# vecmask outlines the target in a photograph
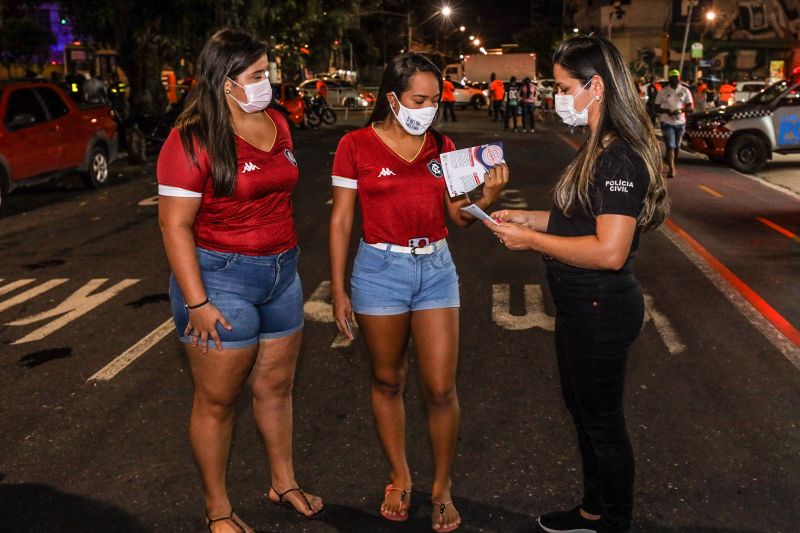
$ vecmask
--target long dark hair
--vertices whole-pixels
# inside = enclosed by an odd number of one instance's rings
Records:
[[[409,89],[412,76],[418,72],[428,72],[437,77],[440,95],[443,84],[442,74],[439,68],[423,55],[413,52],[408,52],[394,57],[386,66],[373,111],[367,123],[367,125],[385,120],[391,113],[387,94],[393,92],[400,98],[403,92]]]
[[[619,51],[611,42],[601,36],[579,36],[563,42],[554,54],[553,65],[558,64],[585,87],[594,76],[598,76],[605,82],[598,127],[594,130],[573,161],[564,171],[554,190],[554,202],[567,216],[578,204],[590,213],[590,187],[599,155],[616,139],[624,139],[642,159],[649,175],[649,184],[642,211],[638,219],[638,224],[646,229],[654,229],[664,221],[668,210],[667,192],[660,167],[660,151],[648,116],[631,79],[630,72]]]
[[[224,84],[227,78],[233,79],[267,53],[267,45],[244,31],[229,28],[225,28],[218,31],[207,40],[199,56],[197,66],[197,84],[187,99],[186,105],[176,122],[187,158],[198,164],[195,142],[207,151],[211,163],[213,190],[216,196],[232,196],[236,184],[237,164],[236,143],[231,121],[231,115],[224,92]]]

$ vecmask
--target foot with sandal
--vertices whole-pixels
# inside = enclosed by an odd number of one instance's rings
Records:
[[[209,531],[213,533],[255,533],[255,531],[248,525],[232,510],[228,513],[213,518],[207,514],[206,517],[206,525]]]
[[[380,510],[381,514],[385,519],[399,522],[407,520],[409,516],[409,510],[411,503],[411,484],[398,484],[398,487],[391,483],[385,487],[384,500]],[[408,486],[408,489],[399,488],[403,486]]]
[[[322,499],[312,494],[304,492],[301,488],[297,487],[289,488],[280,492],[272,485],[267,494],[267,498],[272,504],[290,509],[300,516],[310,520],[318,518],[324,512],[324,507]]]
[[[451,532],[459,528],[461,524],[461,518],[452,501],[449,491],[437,497],[433,497],[431,501],[433,507],[431,517],[433,530],[439,533],[446,533]]]

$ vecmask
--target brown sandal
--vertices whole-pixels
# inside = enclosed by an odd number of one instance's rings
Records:
[[[217,522],[229,520],[244,533],[252,532],[253,530],[243,522],[232,509],[228,516],[224,516],[212,519],[206,513],[206,526],[211,533],[212,529],[212,524]]]

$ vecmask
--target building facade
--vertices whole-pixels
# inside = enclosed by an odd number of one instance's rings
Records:
[[[667,68],[679,67],[687,23],[689,29],[684,60],[684,77],[690,79],[698,75],[723,79],[763,79],[774,78],[800,65],[800,0],[565,0],[565,24],[568,33],[575,30],[583,33],[592,31],[611,38],[621,51],[635,73],[663,75]],[[692,58],[691,51],[694,43],[697,57]],[[667,60],[667,65],[662,64],[662,58]],[[702,45],[702,54],[697,44]]]

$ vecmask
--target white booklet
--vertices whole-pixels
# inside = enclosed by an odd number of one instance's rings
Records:
[[[494,219],[475,204],[470,204],[459,209],[469,213],[477,218],[476,219],[489,221],[495,224],[498,224],[497,220]]]
[[[444,177],[450,196],[455,197],[468,193],[484,183],[484,174],[494,166],[504,161],[503,142],[497,142],[479,146],[442,153],[441,160]]]

